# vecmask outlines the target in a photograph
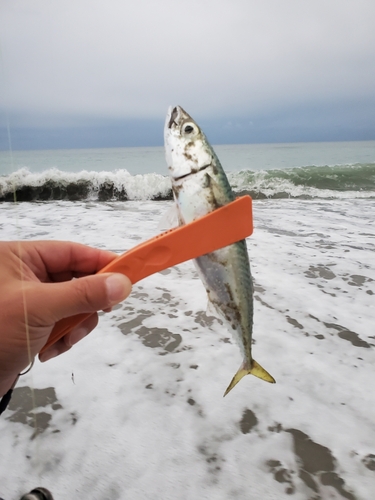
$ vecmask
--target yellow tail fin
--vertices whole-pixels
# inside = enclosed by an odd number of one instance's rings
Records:
[[[276,383],[275,379],[263,368],[254,360],[252,360],[250,369],[247,363],[243,363],[233,378],[225,392],[224,397],[228,394],[241,379],[247,374],[251,374],[261,379],[270,383]]]

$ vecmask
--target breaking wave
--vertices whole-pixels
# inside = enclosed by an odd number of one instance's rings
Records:
[[[0,201],[16,201],[85,200],[95,200],[102,201],[117,200],[121,201],[132,200],[172,200],[171,184],[168,177],[154,173],[139,175],[132,175],[124,169],[111,172],[82,171],[77,173],[64,172],[57,169],[50,169],[40,173],[32,173],[25,167],[11,174],[0,177]],[[229,180],[235,192],[239,194],[249,193],[254,199],[285,198],[314,199],[319,198],[331,199],[344,198],[375,198],[375,163],[358,163],[350,165],[322,166],[310,166],[284,169],[255,171],[245,170],[228,174]]]
[[[254,198],[299,198],[303,199],[322,198],[370,198],[375,197],[375,163],[358,163],[350,165],[320,166],[311,166],[282,169],[257,171],[244,170],[229,175],[230,182],[235,191],[247,191],[252,192]]]
[[[102,201],[117,200],[121,201],[132,200],[163,200],[172,199],[171,183],[168,177],[154,173],[139,175],[132,175],[126,170],[120,170],[109,172],[82,171],[77,173],[64,172],[55,168],[47,170],[41,173],[32,173],[25,167],[12,174],[0,177],[0,201],[14,201],[14,197],[18,201],[37,201],[66,200],[75,201],[88,199]]]

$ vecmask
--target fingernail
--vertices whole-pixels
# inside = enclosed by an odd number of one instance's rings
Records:
[[[129,279],[125,276],[121,274],[111,274],[106,280],[107,294],[109,300],[112,305],[116,304],[126,298],[129,292]]]
[[[51,348],[47,350],[39,355],[39,359],[41,362],[45,362],[55,357],[59,354],[59,350],[57,348],[53,347],[51,347]]]
[[[89,332],[86,328],[78,328],[78,329],[71,333],[66,341],[67,345],[72,346],[79,342],[81,340],[85,337],[86,337]]]

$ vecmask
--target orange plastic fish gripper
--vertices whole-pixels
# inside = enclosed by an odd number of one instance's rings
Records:
[[[112,272],[121,273],[127,276],[133,284],[150,275],[191,259],[198,257],[234,243],[251,235],[253,231],[252,200],[250,196],[246,195],[190,223],[160,234],[138,245],[132,249],[124,253],[102,269],[97,273],[105,273]],[[40,352],[44,351],[92,314],[88,313],[66,318],[56,323],[47,342]]]

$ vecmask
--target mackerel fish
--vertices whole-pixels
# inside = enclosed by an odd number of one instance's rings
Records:
[[[164,131],[166,158],[170,175],[179,224],[183,225],[209,213],[233,201],[235,197],[219,160],[197,123],[179,106],[169,108]],[[243,362],[225,392],[224,397],[248,373],[273,384],[275,379],[252,358],[253,302],[253,284],[245,239],[236,243],[200,257],[194,260],[199,276],[207,291],[209,303],[228,327],[240,347],[243,357]]]

